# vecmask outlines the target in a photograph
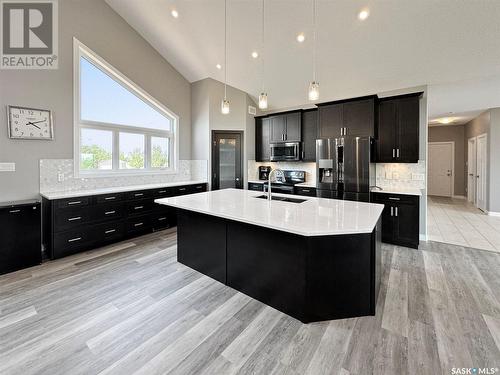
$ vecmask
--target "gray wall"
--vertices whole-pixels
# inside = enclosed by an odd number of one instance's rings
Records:
[[[467,147],[464,142],[464,134],[465,132],[464,125],[460,125],[452,126],[448,125],[446,126],[435,126],[429,127],[429,134],[428,138],[429,142],[440,142],[453,141],[455,150],[454,161],[455,170],[454,175],[454,195],[459,196],[466,196],[466,178],[465,180],[466,173],[465,156],[464,147]]]
[[[180,117],[180,159],[191,159],[191,87],[188,81],[182,76],[132,28],[102,0],[59,0],[59,69],[53,71],[45,70],[0,70],[0,162],[16,162],[16,172],[0,172],[0,201],[30,198],[36,196],[39,190],[39,159],[50,158],[73,158],[73,37],[77,38],[127,76]],[[10,140],[7,136],[6,113],[5,106],[10,104],[53,110],[55,126],[55,141],[28,141]]]
[[[211,174],[211,134],[213,130],[238,130],[243,131],[243,176],[245,187],[247,182],[247,174],[248,160],[255,159],[255,133],[254,116],[248,114],[248,105],[257,106],[247,93],[227,85],[227,97],[230,102],[230,113],[225,115],[220,112],[221,102],[224,95],[224,87],[223,83],[209,78],[192,83],[192,102],[191,115],[193,120],[192,137],[192,151],[193,159],[197,159],[208,160],[208,168],[210,176]]]

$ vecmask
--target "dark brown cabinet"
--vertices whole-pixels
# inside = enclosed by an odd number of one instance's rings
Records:
[[[310,187],[300,186],[302,187],[295,186],[294,190],[296,191],[294,193],[297,195],[307,196],[316,197],[317,192],[315,187]]]
[[[381,99],[378,108],[378,129],[377,162],[384,162],[417,163],[419,159],[419,101],[421,93],[413,94]]]
[[[318,137],[318,109],[312,109],[310,110],[304,110],[302,113],[302,135],[303,145],[302,152],[303,150],[302,161],[313,162],[316,160],[316,140]]]
[[[248,184],[248,190],[257,191],[264,191],[264,180],[262,183],[258,183],[250,182]]]
[[[270,122],[270,143],[287,142],[301,142],[301,111],[290,113],[275,115],[268,118]]]
[[[376,99],[375,95],[369,97],[359,98],[336,102],[320,104],[318,111],[319,115],[318,128],[318,134],[320,138],[335,138],[343,136],[367,136],[376,137],[375,129]]]
[[[385,205],[382,217],[382,241],[388,243],[415,248],[418,248],[419,242],[419,196],[410,195],[379,193],[372,193],[372,202],[379,203]]]
[[[255,160],[259,162],[266,161],[270,160],[270,118],[255,117]]]
[[[43,199],[43,240],[50,258],[55,259],[114,242],[174,226],[176,225],[176,209],[154,203],[157,198],[176,196],[206,191],[207,187],[206,183],[187,185],[149,189],[119,193],[54,200]]]
[[[41,263],[41,209],[40,202],[36,201],[24,201],[10,203],[0,204],[0,274],[18,270],[24,268],[30,267]]]

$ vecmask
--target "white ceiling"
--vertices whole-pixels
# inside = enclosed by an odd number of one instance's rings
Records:
[[[438,108],[429,110],[432,115],[442,113],[471,110],[467,108],[460,108],[449,99],[451,106],[442,104],[442,95],[449,95],[449,85],[440,90],[441,83],[462,81],[475,82],[485,77],[500,76],[500,1],[416,0],[317,0],[318,18],[318,76],[321,92],[320,102],[428,84],[437,87],[433,96],[429,96],[430,108],[437,99]],[[216,70],[216,63],[223,64],[224,0],[105,0],[114,9],[164,56],[175,68],[191,82],[208,77],[223,81],[223,70]],[[307,103],[307,88],[312,76],[311,0],[266,0],[265,89],[269,96],[270,109],[293,107]],[[256,97],[261,90],[261,71],[260,58],[254,60],[250,55],[253,50],[261,51],[260,0],[228,0],[228,83]],[[357,14],[364,6],[369,8],[371,16],[364,22],[358,20]],[[295,38],[300,31],[306,33],[306,41],[300,45]],[[169,13],[174,7],[180,14],[176,20]]]

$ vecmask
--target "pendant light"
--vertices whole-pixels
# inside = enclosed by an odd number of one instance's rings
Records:
[[[262,31],[261,35],[262,39],[261,48],[262,49],[261,53],[262,75],[262,90],[260,95],[259,96],[258,101],[258,105],[260,109],[267,109],[268,107],[268,100],[267,93],[265,93],[264,88],[264,49],[265,33],[264,35],[265,27],[265,0],[262,0]]]
[[[308,98],[311,102],[319,99],[319,82],[316,81],[316,0],[312,0],[312,7],[313,15],[312,13],[313,25],[313,51],[312,55],[313,61],[313,79],[309,86],[308,94]]]
[[[229,100],[227,100],[227,0],[224,0],[224,97],[221,103],[221,113],[224,114],[229,114],[230,112]]]

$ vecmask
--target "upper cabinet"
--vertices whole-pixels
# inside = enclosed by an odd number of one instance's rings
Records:
[[[302,127],[303,153],[302,157],[303,161],[312,162],[316,161],[316,140],[318,137],[317,130],[318,132],[318,109],[314,108],[316,109],[304,110],[302,113]]]
[[[287,142],[300,142],[302,137],[301,136],[301,111],[276,115],[269,117],[270,123],[270,143]]]
[[[407,95],[380,99],[378,111],[378,131],[377,162],[400,163],[417,163],[419,158],[419,100],[422,93],[416,93]]]
[[[255,160],[261,162],[270,160],[270,122],[271,122],[269,118],[255,117]]]
[[[319,104],[318,114],[319,118],[318,127],[318,136],[321,138],[335,138],[343,136],[368,136],[375,137],[376,99],[375,95],[368,97],[353,99],[342,101],[323,104]]]

